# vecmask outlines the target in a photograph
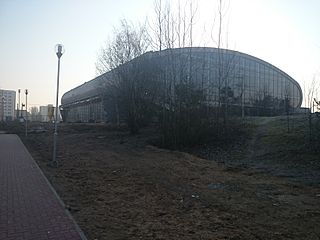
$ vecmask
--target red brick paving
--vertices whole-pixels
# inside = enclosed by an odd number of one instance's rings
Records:
[[[0,240],[84,240],[86,238],[65,209],[61,201],[54,191],[17,135],[0,134]]]

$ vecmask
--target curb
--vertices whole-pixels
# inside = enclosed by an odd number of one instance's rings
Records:
[[[75,227],[75,228],[79,235],[81,239],[82,240],[88,240],[83,232],[71,214],[66,207],[66,206],[55,190],[52,185],[46,177],[45,175],[37,163],[33,158],[28,150],[24,144],[19,136],[15,134],[16,136],[22,144],[27,153],[31,158],[35,164],[36,168],[40,171],[40,173],[48,185],[51,190],[57,198],[58,200],[58,201],[63,208],[65,212],[69,218],[73,223]]]

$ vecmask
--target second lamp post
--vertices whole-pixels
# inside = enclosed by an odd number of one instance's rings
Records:
[[[28,120],[28,114],[27,101],[28,89],[25,89],[26,101],[26,112],[25,127],[25,135],[27,138],[27,133],[28,129],[27,131],[28,126],[27,128]]]

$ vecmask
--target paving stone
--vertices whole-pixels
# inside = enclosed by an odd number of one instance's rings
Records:
[[[0,240],[24,240],[41,239],[62,240],[66,239],[75,240],[86,240],[85,236],[65,209],[62,202],[46,179],[29,153],[17,135],[9,134],[0,134]]]

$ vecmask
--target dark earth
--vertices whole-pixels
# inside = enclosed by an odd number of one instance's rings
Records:
[[[24,142],[34,158],[56,190],[79,225],[89,239],[219,239],[320,239],[320,197],[319,178],[320,172],[319,155],[304,152],[300,143],[304,119],[297,117],[290,119],[290,129],[288,133],[284,116],[275,118],[253,118],[249,120],[252,125],[250,136],[235,144],[220,147],[207,145],[186,149],[189,153],[163,149],[150,144],[150,137],[154,137],[155,131],[146,128],[134,137],[125,130],[112,128],[102,124],[63,124],[59,125],[58,150],[59,167],[50,167],[49,163],[52,155],[52,131],[33,131]]]

